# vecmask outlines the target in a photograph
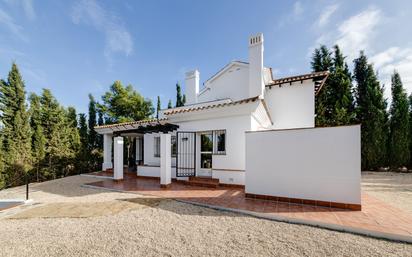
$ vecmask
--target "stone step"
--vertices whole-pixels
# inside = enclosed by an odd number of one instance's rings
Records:
[[[206,187],[211,188],[217,188],[219,185],[219,179],[207,177],[189,177],[189,180],[185,182],[187,183],[185,184],[196,186]]]

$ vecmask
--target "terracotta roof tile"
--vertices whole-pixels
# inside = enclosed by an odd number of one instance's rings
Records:
[[[122,126],[135,125],[155,125],[167,120],[168,119],[165,118],[161,119],[149,119],[137,121],[126,122],[114,124],[111,124],[99,126],[93,127],[96,129],[100,129],[116,127]]]
[[[280,85],[293,82],[311,79],[322,79],[321,83],[315,84],[315,95],[317,95],[323,86],[324,83],[326,79],[329,75],[329,71],[323,71],[321,72],[314,72],[312,73],[295,76],[276,79],[267,84],[266,87],[272,88],[271,87],[273,86]]]
[[[165,110],[163,113],[165,115],[171,115],[175,114],[184,113],[195,111],[205,110],[223,107],[236,105],[243,104],[251,102],[254,102],[260,98],[258,96],[250,98],[244,99],[238,101],[225,103],[214,103],[216,104],[211,103],[210,105],[201,106],[189,107],[191,106],[177,108]]]

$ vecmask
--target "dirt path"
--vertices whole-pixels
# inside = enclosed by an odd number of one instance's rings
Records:
[[[134,194],[111,192],[79,187],[83,183],[95,181],[97,179],[75,176],[31,186],[34,192],[30,195],[40,204],[21,208],[8,215],[0,214],[0,256],[411,256],[412,245],[403,244],[310,227],[263,220],[241,215],[204,208],[169,200],[148,198]],[[18,198],[19,188],[0,192],[0,198],[13,195],[13,198]],[[99,210],[86,217],[93,203]],[[71,214],[64,217],[57,217],[56,213]]]

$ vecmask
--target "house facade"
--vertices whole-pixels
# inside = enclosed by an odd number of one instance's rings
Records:
[[[100,126],[95,130],[104,136],[104,157],[103,170],[114,169],[114,179],[121,179],[125,165],[140,176],[155,177],[161,178],[161,184],[167,185],[172,179],[187,180],[191,177],[205,177],[217,179],[222,184],[245,185],[245,132],[254,131],[302,128],[313,128],[315,124],[315,98],[329,74],[326,71],[283,78],[273,78],[272,69],[264,66],[264,39],[262,33],[249,38],[248,44],[249,58],[248,62],[232,61],[207,80],[200,87],[200,74],[198,70],[186,72],[185,85],[186,104],[181,107],[162,110],[158,119]],[[127,148],[123,145],[125,141],[129,142]]]

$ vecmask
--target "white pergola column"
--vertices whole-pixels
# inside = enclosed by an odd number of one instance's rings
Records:
[[[122,180],[123,178],[124,167],[123,150],[124,150],[123,145],[124,144],[123,137],[115,137],[114,140],[114,163],[113,178],[116,180]]]
[[[108,169],[112,169],[113,168],[112,159],[112,134],[104,134],[103,137],[103,159],[102,170],[105,171]]]
[[[171,184],[171,135],[169,134],[161,134],[160,139],[160,183],[162,188],[166,188],[170,186]]]

